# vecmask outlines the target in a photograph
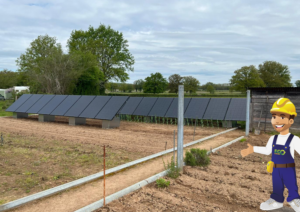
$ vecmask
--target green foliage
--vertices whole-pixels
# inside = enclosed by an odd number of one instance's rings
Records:
[[[161,178],[157,180],[156,179],[156,184],[158,187],[159,188],[164,188],[169,187],[170,183],[170,181],[166,181],[165,179]]]
[[[196,92],[198,89],[200,85],[200,82],[195,78],[191,76],[186,76],[188,77],[184,77],[183,82],[184,80],[184,90],[187,92],[192,93],[196,93]]]
[[[179,85],[183,85],[183,79],[185,79],[178,74],[174,74],[170,76],[169,75],[168,81],[169,79],[169,93],[176,93],[177,95],[178,91],[178,87]]]
[[[246,141],[246,138],[243,138],[239,141],[242,142]]]
[[[133,55],[129,52],[128,47],[128,41],[123,38],[123,34],[118,31],[113,30],[110,26],[107,27],[101,23],[100,26],[97,28],[90,26],[87,31],[80,30],[76,30],[72,31],[70,39],[68,41],[68,45],[70,53],[79,51],[83,53],[89,53],[93,54],[96,58],[98,67],[103,74],[105,79],[100,86],[100,89],[105,89],[105,84],[110,80],[114,80],[124,82],[130,78],[128,72],[133,71],[134,59]]]
[[[168,85],[167,80],[164,78],[163,78],[162,74],[157,72],[158,73],[153,74],[152,72],[151,75],[145,79],[144,88],[143,86],[144,93],[154,93],[152,94],[163,93],[165,91]]]
[[[210,84],[208,85],[206,90],[209,92],[211,93],[209,94],[214,94],[215,92],[215,88]]]
[[[232,89],[243,92],[247,92],[245,91],[250,87],[264,87],[265,85],[263,81],[260,77],[257,69],[252,65],[248,66],[245,66],[239,69],[234,72],[236,74],[230,79],[231,89]]]
[[[208,155],[207,154],[207,150],[203,149],[196,149],[192,148],[190,151],[186,151],[185,157],[184,161],[185,160],[186,165],[193,166],[199,166],[204,167],[209,165],[210,163],[210,159]]]
[[[139,80],[134,81],[133,86],[134,84],[134,88],[136,91],[136,93],[139,89],[140,93],[143,89],[143,88],[145,81],[143,79],[139,79]]]
[[[258,72],[260,77],[264,82],[267,87],[290,87],[292,86],[291,81],[291,77],[289,69],[287,65],[283,65],[275,61],[265,61],[264,63],[259,65],[259,67]]]
[[[64,54],[62,50],[62,45],[56,42],[56,38],[46,35],[44,36],[40,36],[32,42],[31,41],[30,47],[26,49],[26,52],[19,57],[16,62],[20,69],[19,71],[22,73],[22,78],[27,81],[30,88],[31,93],[42,93],[65,94],[71,94],[75,86],[76,79],[80,76],[80,72],[78,69],[78,57],[75,55]]]
[[[297,80],[295,83],[296,87],[300,87],[300,80]]]
[[[167,166],[164,161],[163,161],[165,169],[166,171],[167,169],[167,176],[171,178],[175,179],[180,176],[180,168],[177,167],[177,163],[175,162],[174,161],[174,157],[172,156],[170,164],[168,160],[167,162]]]
[[[19,82],[18,78],[19,76],[18,72],[8,71],[10,70],[5,69],[1,71],[0,72],[0,89],[5,89],[10,88],[14,86],[18,85],[18,80]]]

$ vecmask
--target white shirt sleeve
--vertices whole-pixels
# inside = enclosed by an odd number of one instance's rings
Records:
[[[266,155],[270,155],[272,152],[272,145],[274,137],[275,136],[271,136],[269,139],[267,144],[266,147],[264,147],[254,146],[253,149],[255,153],[258,153]],[[300,147],[299,145],[299,149],[300,151]]]
[[[300,154],[300,138],[298,136],[294,136],[292,141],[290,145],[291,146],[292,146],[295,151],[299,154]]]

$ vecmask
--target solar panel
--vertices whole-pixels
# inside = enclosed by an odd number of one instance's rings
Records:
[[[198,119],[202,119],[203,116],[206,110],[208,104],[210,100],[210,98],[192,98],[184,115],[184,118]]]
[[[29,99],[16,110],[14,111],[17,112],[22,113],[26,113],[26,111],[30,109],[43,95],[41,94],[33,94]]]
[[[228,110],[226,114],[225,120],[242,121],[246,121],[246,109],[247,99],[245,98],[232,98],[231,102],[230,102]]]
[[[25,112],[27,113],[37,113],[53,98],[54,98],[55,95],[42,95],[44,96],[40,98],[30,109]]]
[[[204,115],[203,118],[204,119],[220,120],[224,120],[226,114],[231,98],[211,98],[211,99]]]
[[[178,98],[174,98],[174,99],[165,116],[165,117],[170,118],[177,118],[178,116]],[[184,98],[184,112],[185,112],[191,100],[191,98]]]
[[[109,100],[112,97],[110,96],[96,96],[96,97],[79,116],[80,117],[85,118],[89,118],[94,119],[97,114],[99,113]]]
[[[30,94],[24,94],[15,102],[7,109],[5,110],[8,112],[15,112],[15,110],[16,110],[28,100],[32,95]]]
[[[155,98],[151,97],[144,97],[140,104],[139,105],[134,112],[133,115],[147,116],[151,110],[153,106],[157,100],[159,98],[153,97]]]
[[[113,96],[107,103],[95,118],[97,119],[106,120],[112,120],[119,111],[124,104],[128,98],[128,96]]]
[[[142,101],[143,97],[130,97],[127,101],[123,108],[121,109],[120,114],[128,115],[132,115],[133,113],[140,103]]]
[[[64,116],[71,117],[78,117],[92,101],[96,96],[81,96],[77,102],[70,108]]]
[[[164,117],[166,113],[174,99],[175,98],[158,98],[158,100],[156,102],[148,115],[149,116],[151,116]]]
[[[37,113],[39,114],[50,115],[53,110],[55,110],[55,107],[56,109],[58,105],[59,106],[64,99],[67,98],[67,95],[55,95],[54,98],[53,98]]]
[[[67,95],[67,99],[66,97],[62,103],[61,101],[61,104],[53,111],[52,111],[50,115],[59,116],[64,116],[64,115],[77,101],[81,96],[79,95],[69,95],[68,97]]]

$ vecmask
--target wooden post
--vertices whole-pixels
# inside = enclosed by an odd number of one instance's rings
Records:
[[[104,163],[104,170],[103,175],[104,173],[103,178],[104,176],[103,181],[103,197],[104,201],[103,205],[105,206],[105,144],[103,147],[104,154],[103,155],[104,161],[103,159]]]

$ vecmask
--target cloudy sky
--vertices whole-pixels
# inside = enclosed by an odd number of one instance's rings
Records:
[[[283,0],[279,1],[269,0],[200,0],[196,1],[182,0],[147,0],[143,1],[133,0],[122,1],[118,0],[110,1],[105,0],[73,1],[53,0],[49,1],[7,0],[0,0],[0,69],[18,70],[15,61],[28,48],[30,43],[40,35],[48,34],[49,36],[56,37],[58,42],[62,44],[67,52],[66,44],[72,30],[87,30],[89,26],[98,27],[100,23],[108,25],[124,34],[124,38],[128,40],[129,48],[135,59],[134,72],[130,74],[130,78],[128,82],[147,77],[150,73],[161,72],[166,78],[175,73],[185,76],[194,76],[203,84],[207,82],[220,83],[228,83],[235,70],[243,66],[253,65],[257,66],[267,60],[277,61],[289,67],[292,77],[292,84],[300,78],[300,0]]]

